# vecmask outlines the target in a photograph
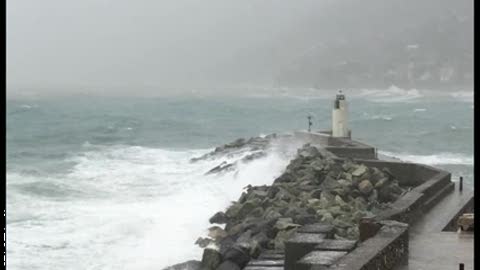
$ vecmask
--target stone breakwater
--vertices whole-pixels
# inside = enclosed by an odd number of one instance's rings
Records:
[[[218,165],[206,172],[206,174],[222,173],[235,170],[239,162],[245,163],[267,156],[267,150],[271,148],[273,143],[277,140],[289,137],[288,135],[282,135],[278,136],[274,133],[263,137],[253,137],[249,139],[240,138],[230,143],[217,147],[212,151],[202,156],[190,159],[190,162],[194,163],[203,160],[214,159],[220,157],[232,158],[241,153],[248,153],[240,158],[229,162],[224,161]]]
[[[238,200],[234,202],[224,211],[219,212],[210,218],[210,223],[216,224],[208,229],[208,237],[200,237],[195,243],[204,248],[202,262],[190,261],[166,269],[243,269],[251,259],[255,259],[261,254],[283,252],[286,240],[292,237],[299,228],[305,225],[320,223],[333,227],[333,238],[339,240],[357,240],[359,236],[358,223],[361,218],[371,216],[389,208],[390,204],[408,191],[406,187],[401,187],[393,174],[387,168],[379,169],[357,163],[352,160],[332,160],[327,152],[308,144],[298,149],[296,157],[290,162],[282,175],[275,179],[271,186],[247,186]],[[218,148],[213,152],[201,158],[207,158],[219,153],[248,146],[245,140],[226,147]],[[266,146],[272,137],[261,142]],[[259,139],[249,139],[254,141]]]

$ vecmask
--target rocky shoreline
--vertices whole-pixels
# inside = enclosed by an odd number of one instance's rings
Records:
[[[208,220],[214,225],[208,229],[208,237],[200,237],[195,243],[204,249],[202,261],[191,261],[165,268],[165,270],[188,269],[198,269],[207,270],[242,269],[251,260],[266,252],[283,252],[285,241],[289,238],[302,226],[310,224],[321,223],[334,228],[334,239],[357,240],[359,236],[358,223],[361,218],[374,215],[383,210],[389,208],[390,204],[404,194],[409,188],[400,186],[394,175],[386,168],[381,170],[356,163],[352,160],[335,160],[329,157],[328,152],[307,144],[300,148],[283,173],[269,186],[247,186],[238,200],[234,202],[223,212],[218,212]],[[240,139],[232,143],[216,148],[213,152],[192,160],[192,162],[226,154],[246,147],[258,153],[264,152],[276,135],[270,135],[264,138],[258,137],[248,140]],[[236,161],[212,169],[206,173],[216,173],[225,171],[235,166]],[[252,160],[263,155],[258,154]]]

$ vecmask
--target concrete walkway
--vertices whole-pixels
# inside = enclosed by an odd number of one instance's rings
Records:
[[[415,224],[410,228],[409,249],[409,260],[408,265],[397,266],[396,270],[425,270],[432,269],[439,270],[446,269],[450,270],[459,269],[459,263],[464,263],[465,270],[473,270],[474,252],[473,248],[474,244],[474,233],[441,232],[443,228],[450,220],[466,203],[471,198],[473,191],[468,190],[459,193],[457,183],[455,189],[436,205]]]

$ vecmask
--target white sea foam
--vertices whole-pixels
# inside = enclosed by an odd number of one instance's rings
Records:
[[[412,111],[417,112],[424,112],[428,110],[425,108],[417,108]]]
[[[362,89],[358,97],[364,98],[369,100],[369,101],[386,103],[393,102],[391,103],[398,102],[411,102],[416,100],[424,96],[416,89],[405,90],[392,85],[387,89]]]
[[[430,155],[419,155],[400,153],[395,153],[384,151],[378,151],[378,153],[386,156],[391,157],[397,158],[403,161],[412,162],[430,165],[473,165],[474,161],[473,157],[468,155],[453,153],[442,153]]]
[[[393,120],[393,116],[389,115],[377,114],[379,115],[370,115],[369,113],[365,112],[362,114],[366,119],[373,120],[380,120],[389,121]]]
[[[452,97],[456,99],[457,100],[464,102],[469,102],[467,103],[473,102],[473,98],[474,92],[472,91],[459,91],[455,92],[449,93],[450,97]]]
[[[249,184],[256,185],[270,184],[281,172],[288,162],[288,158],[273,151],[263,158],[246,164],[240,164],[237,173],[204,176],[205,172],[227,158],[190,163],[189,158],[203,154],[207,150],[176,151],[130,146],[116,146],[92,149],[72,159],[78,164],[66,175],[50,179],[36,179],[22,180],[29,182],[41,181],[64,182],[90,196],[57,200],[52,200],[47,197],[31,199],[28,193],[15,192],[15,196],[9,198],[7,215],[9,235],[7,240],[9,248],[8,259],[9,268],[36,269],[158,269],[187,260],[201,258],[201,249],[193,244],[199,236],[205,236],[209,218],[217,211],[224,210],[231,201],[238,199],[244,187]],[[13,189],[17,179],[12,178],[23,176],[9,173],[9,190]]]

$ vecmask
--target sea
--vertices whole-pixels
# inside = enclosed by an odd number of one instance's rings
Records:
[[[237,139],[308,129],[307,115],[312,115],[313,130],[329,130],[334,94],[310,91],[306,94],[265,92],[260,94],[236,95],[185,95],[162,97],[149,97],[94,95],[32,96],[7,98],[7,131],[6,137],[7,199],[6,218],[7,270],[59,269],[111,269],[160,270],[166,266],[193,259],[201,259],[202,249],[194,244],[197,238],[206,235],[210,217],[238,198],[245,186],[269,184],[281,173],[295,153],[294,149],[286,152],[270,151],[266,157],[240,166],[238,171],[217,175],[204,175],[207,171],[229,157],[223,157],[192,163],[190,159],[211,151],[217,146]],[[346,92],[349,105],[349,123],[354,139],[378,147],[378,154],[406,161],[426,164],[450,171],[454,182],[463,175],[465,188],[473,188],[473,118],[474,108],[472,91],[435,91],[407,90],[392,87],[384,90],[366,89]]]

